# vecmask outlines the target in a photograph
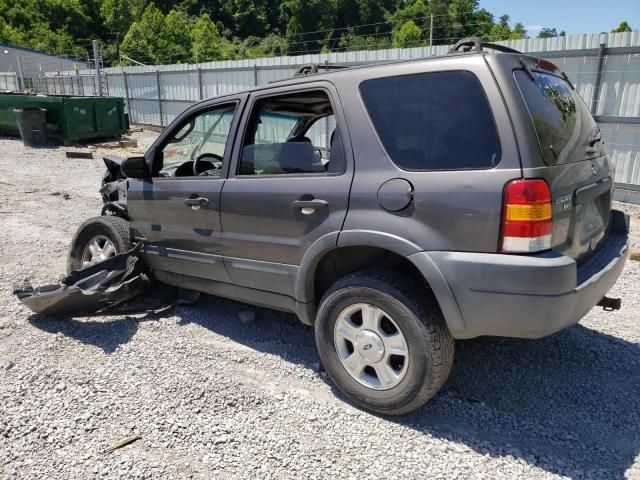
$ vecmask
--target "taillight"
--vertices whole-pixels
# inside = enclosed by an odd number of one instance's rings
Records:
[[[507,253],[529,253],[543,251],[551,248],[552,221],[551,193],[547,182],[541,179],[521,179],[511,181],[506,184],[504,192],[503,219],[501,237],[501,251]]]

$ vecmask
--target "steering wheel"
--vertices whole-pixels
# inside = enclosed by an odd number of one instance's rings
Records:
[[[221,166],[223,161],[223,157],[217,154],[213,153],[203,153],[196,158],[193,162],[193,176],[197,176],[204,172],[198,172],[198,161],[208,161],[215,165],[214,162],[219,162]]]

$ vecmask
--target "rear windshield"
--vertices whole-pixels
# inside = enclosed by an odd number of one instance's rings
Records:
[[[596,148],[590,149],[585,148],[588,138],[595,132],[596,124],[588,109],[576,91],[563,79],[550,74],[533,72],[534,80],[524,70],[515,70],[514,75],[526,104],[535,129],[544,161],[549,165],[556,165],[589,159],[599,156],[600,150]]]
[[[391,160],[401,168],[409,170],[431,170],[485,169],[497,166],[501,153],[499,140],[492,114],[483,89],[478,79],[472,73],[465,71],[451,71],[387,77],[364,81],[360,86],[361,95],[375,129]]]

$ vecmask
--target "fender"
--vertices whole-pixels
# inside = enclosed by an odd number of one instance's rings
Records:
[[[350,246],[367,246],[386,249],[408,259],[421,273],[430,286],[439,304],[451,333],[455,337],[458,333],[466,330],[459,308],[452,291],[445,278],[427,252],[423,251],[420,247],[408,240],[388,233],[366,230],[350,230],[339,232],[333,232],[325,235],[316,240],[307,251],[301,262],[296,279],[295,294],[299,309],[299,316],[304,317],[304,323],[311,324],[315,314],[314,295],[314,280],[315,270],[319,262],[327,253],[336,248]]]
[[[349,246],[357,246],[359,245],[376,247],[391,251],[405,257],[423,251],[419,246],[404,238],[388,233],[370,230],[348,230],[340,232],[338,247]]]
[[[314,290],[313,279],[315,274],[315,270],[319,262],[324,255],[337,247],[339,232],[337,231],[326,234],[319,238],[307,249],[299,267],[295,282],[294,292],[296,301],[300,303],[308,303],[314,301]]]
[[[405,257],[421,251],[420,247],[405,239],[388,233],[366,230],[350,230],[339,232],[333,232],[326,234],[318,239],[310,246],[302,260],[296,279],[295,290],[295,297],[297,301],[303,303],[312,302],[315,296],[313,280],[318,263],[326,253],[336,248],[350,246],[368,246],[386,249]]]
[[[451,288],[448,282],[443,274],[428,252],[419,252],[409,256],[408,259],[416,266],[428,283],[439,305],[450,332],[454,338],[466,338],[464,333],[467,329],[457,301]]]

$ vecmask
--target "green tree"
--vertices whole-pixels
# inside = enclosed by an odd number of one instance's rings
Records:
[[[12,27],[3,17],[0,17],[0,43],[6,43],[18,45],[23,45],[27,44],[26,34],[21,30],[17,28]]]
[[[422,37],[422,32],[419,27],[415,24],[413,20],[409,20],[403,24],[401,28],[393,33],[393,46],[396,48],[401,48],[414,47],[418,45]]]
[[[479,4],[478,0],[450,0],[448,8],[448,12],[450,19],[450,37],[452,37],[451,41],[446,43],[453,43],[457,39],[473,35],[475,31],[475,15]]]
[[[84,5],[78,0],[44,0],[41,8],[49,28],[53,32],[57,33],[61,30],[65,31],[72,38],[89,38],[93,32],[94,22],[87,13]]]
[[[505,14],[500,17],[498,23],[493,25],[490,32],[489,37],[491,41],[511,40],[524,38],[526,31],[521,23],[517,23],[512,31],[509,25],[510,17]]]
[[[338,47],[341,51],[368,50],[373,50],[383,48],[389,48],[390,44],[390,39],[381,35],[371,36],[357,35],[354,29],[348,29],[347,31],[342,33],[338,42]]]
[[[451,22],[450,17],[448,14],[448,7],[447,0],[430,0],[429,4],[430,14],[434,15],[433,44],[438,45],[452,43],[456,38],[451,38]]]
[[[257,36],[261,37],[265,36],[269,29],[269,25],[268,4],[267,0],[227,0],[221,3],[224,15],[232,22],[230,25],[235,35],[244,38],[250,36]]]
[[[431,10],[424,0],[413,0],[412,2],[408,2],[403,8],[399,8],[392,13],[387,15],[387,19],[399,30],[407,21],[412,20],[416,26],[417,25],[424,29],[429,27]]]
[[[487,9],[479,9],[479,0],[0,0],[0,41],[65,54],[76,52],[84,57],[92,39],[99,39],[103,48],[103,57],[111,62],[118,61],[120,46],[123,54],[148,64],[228,58],[239,58],[322,51],[387,48],[391,45],[413,45],[427,40],[431,33],[435,45],[452,43],[465,36],[473,35],[495,40],[527,37],[524,25],[516,23],[511,30],[507,15],[497,19]],[[565,33],[549,28],[541,32],[541,36],[557,36]],[[629,31],[628,22],[623,22],[615,31]],[[429,31],[433,14],[433,32]]]
[[[165,30],[164,39],[166,43],[166,47],[163,53],[165,59],[165,63],[177,63],[188,62],[191,56],[192,47],[191,40],[191,31],[193,23],[184,11],[171,10],[164,19]]]
[[[372,34],[379,36],[390,28],[383,23],[387,15],[384,0],[335,0],[336,3],[333,26],[337,30],[330,32],[329,46],[333,48],[337,46],[348,47],[344,43],[352,41],[361,44],[363,39]],[[354,48],[353,44],[348,48]]]
[[[100,8],[100,13],[111,39],[116,45],[116,55],[119,55],[119,46],[130,27],[133,22],[134,13],[131,7],[131,2],[127,0],[104,0]]]
[[[319,51],[326,45],[331,36],[325,31],[332,28],[336,8],[335,0],[283,0],[281,4],[282,15],[286,22],[286,36],[288,48],[288,53],[298,53],[306,51]]]
[[[551,38],[558,37],[557,29],[555,27],[553,28],[544,28],[538,33],[537,38]]]
[[[397,48],[399,43],[405,43],[404,37],[410,34],[415,36],[415,26],[418,30],[420,38],[423,31],[425,38],[429,38],[430,18],[431,10],[424,0],[414,0],[408,3],[402,8],[398,8],[393,14],[387,14],[387,18],[392,26],[391,38],[385,39],[387,48],[391,45]],[[408,21],[412,24],[407,25]]]
[[[269,57],[286,55],[287,50],[287,46],[286,39],[280,35],[274,34],[268,34],[260,43],[260,47],[265,56]]]
[[[359,25],[368,25],[367,27],[361,29],[364,34],[376,32],[378,25],[369,25],[374,23],[383,22],[385,17],[385,7],[382,0],[336,0],[336,12],[335,19],[336,23],[335,27],[340,28],[351,27]]]
[[[474,15],[475,30],[474,35],[479,37],[483,39],[488,39],[492,38],[492,30],[495,24],[494,19],[494,15],[485,9],[481,9]]]
[[[488,40],[493,42],[510,39],[511,35],[511,31],[508,25],[504,25],[500,23],[496,23],[498,24],[494,24],[490,30],[488,37]]]
[[[524,26],[521,22],[517,22],[514,26],[512,32],[512,37],[515,39],[521,39],[528,38],[527,35],[527,31]]]
[[[161,11],[151,2],[145,9],[142,15],[138,21],[134,21],[125,36],[120,48],[121,52],[135,60],[145,63],[156,64],[164,63],[166,59],[164,53],[166,49],[165,32],[165,18]]]
[[[206,13],[199,17],[191,31],[191,54],[193,62],[205,62],[210,61],[223,60],[227,58],[226,53],[227,47],[218,30],[215,24]]]
[[[622,21],[619,25],[619,26],[610,31],[613,33],[630,32],[632,32],[633,31],[631,27],[627,21]]]

